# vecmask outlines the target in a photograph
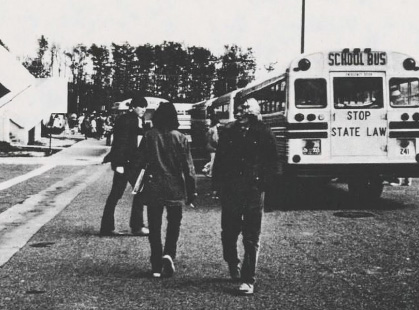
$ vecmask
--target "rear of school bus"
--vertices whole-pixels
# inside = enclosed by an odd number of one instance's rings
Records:
[[[292,62],[289,71],[289,101],[287,120],[288,150],[286,173],[297,177],[340,178],[347,180],[350,192],[359,197],[375,198],[380,196],[383,188],[382,182],[385,178],[406,176],[411,177],[419,176],[419,153],[416,149],[419,136],[419,76],[415,62],[411,57],[397,52],[352,49],[303,55]]]

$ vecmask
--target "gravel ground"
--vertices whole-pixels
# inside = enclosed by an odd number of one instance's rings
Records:
[[[209,180],[203,177],[198,178],[199,195],[195,208],[185,208],[176,264],[177,272],[171,279],[152,279],[149,275],[149,247],[147,238],[126,236],[113,238],[97,236],[102,211],[111,183],[112,172],[108,169],[104,177],[87,188],[59,215],[39,231],[0,271],[0,309],[7,309],[334,309],[419,309],[418,278],[419,252],[416,225],[419,219],[418,204],[416,200],[417,183],[413,187],[387,188],[379,204],[372,206],[352,206],[348,204],[343,184],[335,184],[316,199],[308,199],[306,204],[292,210],[265,213],[256,292],[254,296],[245,297],[236,295],[236,285],[229,280],[227,268],[222,259],[220,236],[220,209],[217,202],[205,194],[209,192]],[[131,198],[128,189],[116,211],[117,227],[127,231]],[[32,247],[41,242],[51,242],[48,247]],[[355,219],[351,215],[370,215]]]

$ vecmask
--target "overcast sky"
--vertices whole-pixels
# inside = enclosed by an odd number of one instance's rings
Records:
[[[222,53],[225,44],[237,44],[243,48],[252,47],[259,66],[275,62],[282,66],[300,53],[301,45],[301,0],[0,0],[0,38],[16,56],[34,56],[37,46],[37,40],[43,34],[50,43],[55,42],[65,50],[81,42],[89,47],[92,43],[108,45],[112,42],[119,43],[128,42],[132,45],[146,44],[161,44],[164,40],[183,43],[188,46],[201,46],[209,49],[218,56]],[[384,48],[405,52],[414,56],[419,55],[419,0],[306,0],[306,15],[305,52],[311,52],[333,48],[360,47]]]

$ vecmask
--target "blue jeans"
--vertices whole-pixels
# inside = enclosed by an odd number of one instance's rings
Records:
[[[166,207],[167,213],[167,226],[164,250],[163,252],[161,235],[162,219],[164,205],[160,204],[149,204],[147,209],[149,229],[149,239],[151,251],[151,255],[150,260],[153,272],[161,272],[162,266],[161,260],[163,255],[170,255],[171,259],[176,259],[177,243],[180,232],[180,228],[182,217],[182,206],[170,206]]]
[[[244,257],[241,272],[241,282],[254,284],[256,280],[256,270],[260,241],[261,226],[263,211],[263,200],[264,196],[257,190],[244,187],[240,189],[236,186],[231,186],[227,185],[221,191],[220,199],[222,208],[221,223],[222,232],[221,233],[224,260],[230,265],[236,265],[240,263],[237,248],[238,235],[242,232],[244,249]]]

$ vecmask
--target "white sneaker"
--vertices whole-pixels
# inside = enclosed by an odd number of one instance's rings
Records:
[[[170,255],[164,255],[162,259],[162,264],[163,266],[162,271],[163,269],[162,274],[166,277],[172,277],[175,271],[175,268],[174,263]]]
[[[239,288],[239,292],[244,295],[250,295],[254,293],[254,285],[252,284],[246,283],[242,283]]]
[[[155,278],[160,278],[161,277],[161,273],[156,272],[152,274],[152,277]]]
[[[148,236],[149,234],[149,229],[146,227],[142,227],[137,231],[132,231],[132,235],[137,236]]]

